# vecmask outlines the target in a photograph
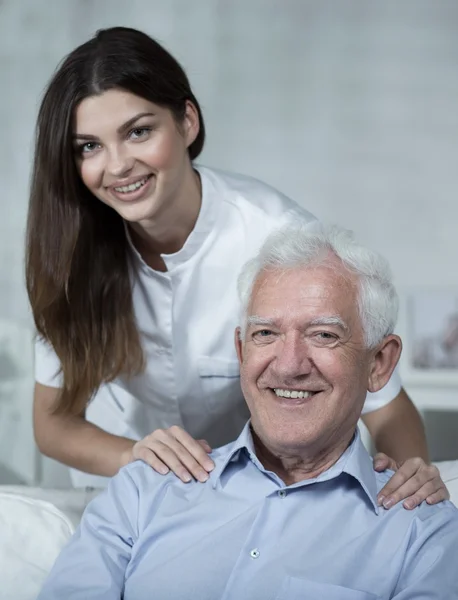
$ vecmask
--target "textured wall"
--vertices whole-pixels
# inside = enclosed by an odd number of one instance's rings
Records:
[[[141,28],[161,40],[184,64],[204,109],[209,135],[203,163],[252,174],[280,188],[322,218],[348,226],[390,258],[400,286],[455,284],[456,280],[458,204],[456,200],[458,145],[458,3],[453,0],[354,1],[274,0],[130,0],[61,0],[57,1],[3,0],[0,4],[0,134],[0,171],[2,183],[0,233],[0,317],[27,323],[28,315],[22,275],[22,245],[34,120],[39,97],[57,62],[77,44],[87,39],[97,28],[119,24]],[[420,390],[418,397],[426,398],[431,392]],[[456,391],[446,391],[454,402]]]

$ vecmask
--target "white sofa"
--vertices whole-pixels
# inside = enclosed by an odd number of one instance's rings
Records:
[[[40,488],[13,486],[0,486],[0,580],[2,584],[0,591],[0,598],[7,600],[35,600],[41,586],[61,549],[72,535],[88,502],[98,494],[101,490],[53,490]],[[458,506],[458,460],[437,464],[450,492],[452,501]]]

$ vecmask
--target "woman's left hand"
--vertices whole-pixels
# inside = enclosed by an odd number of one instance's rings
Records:
[[[378,503],[387,509],[404,499],[403,506],[407,509],[412,509],[418,506],[424,500],[429,504],[435,504],[451,497],[441,477],[437,467],[426,462],[421,458],[411,458],[399,464],[384,453],[377,453],[374,458],[374,469],[379,472],[390,469],[396,472],[378,494]]]

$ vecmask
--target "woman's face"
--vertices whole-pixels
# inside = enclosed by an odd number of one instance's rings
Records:
[[[133,223],[154,220],[172,213],[175,199],[183,193],[192,170],[187,148],[195,139],[199,130],[199,120],[194,106],[188,102],[183,122],[178,125],[169,109],[159,106],[129,92],[121,90],[110,90],[99,95],[86,98],[77,107],[75,116],[74,143],[77,166],[82,180],[93,195],[112,208],[126,220]]]

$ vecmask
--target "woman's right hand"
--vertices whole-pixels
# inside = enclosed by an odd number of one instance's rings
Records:
[[[193,478],[203,483],[209,478],[208,473],[214,469],[214,463],[208,455],[212,450],[208,443],[204,440],[196,440],[180,427],[175,425],[167,429],[157,429],[135,444],[123,458],[123,465],[138,459],[142,460],[159,473],[164,475],[171,471],[185,483],[190,482]]]

